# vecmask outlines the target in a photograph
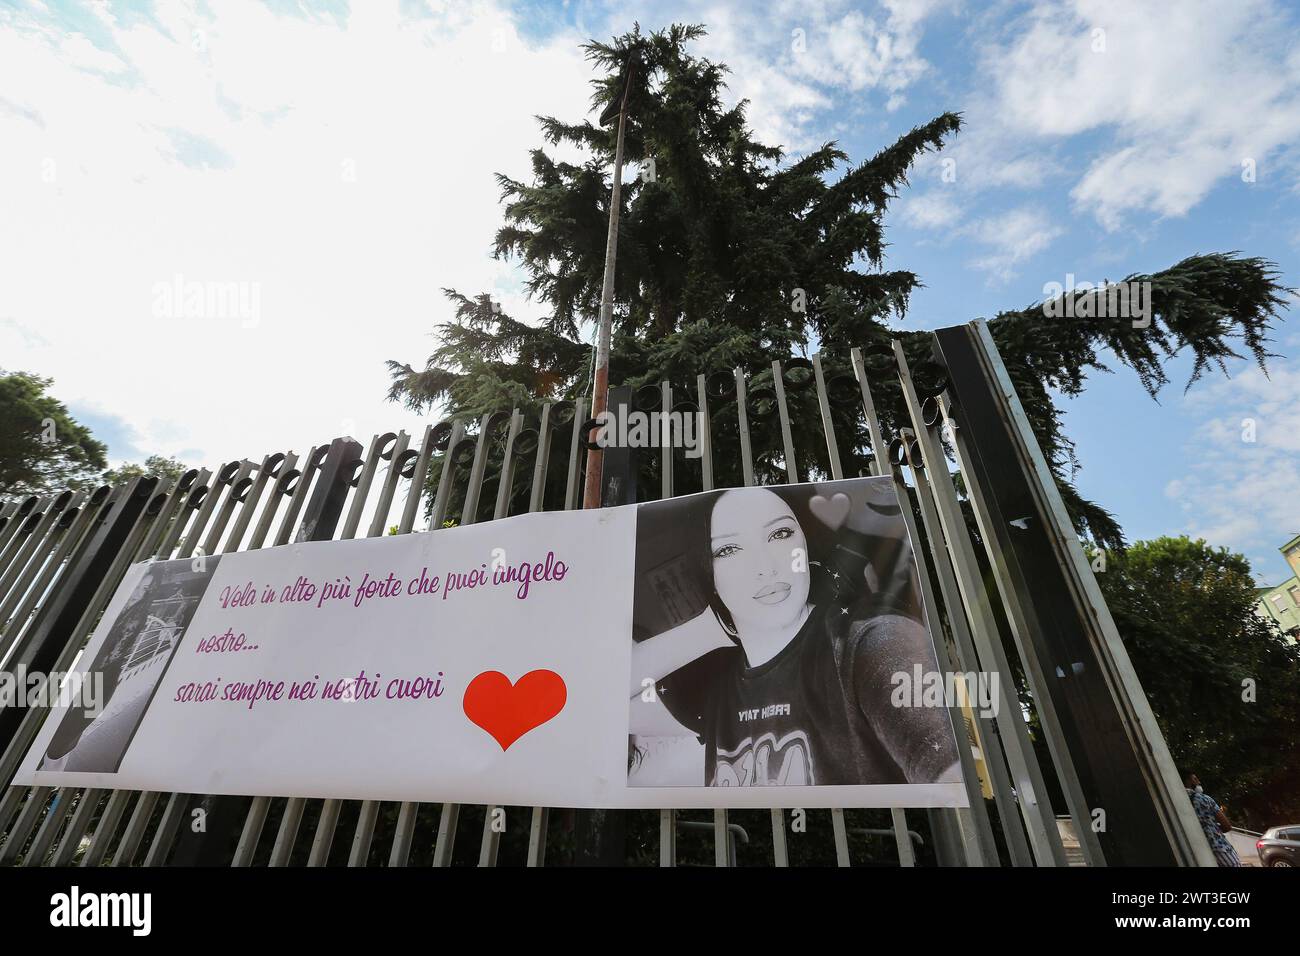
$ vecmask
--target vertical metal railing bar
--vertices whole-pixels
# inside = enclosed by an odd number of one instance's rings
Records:
[[[450,505],[450,497],[454,487],[454,476],[457,469],[456,453],[466,436],[465,421],[455,419],[443,460],[438,487],[436,491],[431,517],[430,531],[435,531],[443,528]]]
[[[314,478],[319,477],[333,442],[313,447],[305,460],[303,472],[297,476],[286,511],[275,540],[276,547],[297,539],[294,528],[301,534],[299,517]],[[307,800],[299,796],[286,799],[268,866],[287,866],[295,844]],[[251,862],[269,809],[269,798],[254,797],[250,804],[231,865],[241,866]],[[295,480],[294,472],[290,468],[277,483],[277,492],[283,494],[288,488],[287,483]],[[354,488],[361,483],[362,474],[356,473],[347,482]],[[371,457],[369,453],[356,462],[364,470]],[[372,438],[370,452],[374,451],[378,440],[378,436]],[[354,496],[352,505],[354,512],[359,504]],[[279,505],[274,498],[273,505]]]
[[[7,594],[15,585],[32,561],[34,555],[43,548],[63,511],[73,500],[75,496],[72,492],[65,492],[55,498],[45,510],[31,533],[23,543],[8,566],[0,576],[0,594]]]
[[[231,487],[242,464],[237,461],[224,463],[216,472],[211,487],[203,499],[186,536],[178,543],[176,558],[186,558],[208,553],[203,537],[211,526],[220,506],[227,497],[226,490]]]
[[[82,791],[61,788],[55,791],[54,798],[41,822],[26,851],[21,866],[26,867],[36,866],[43,863],[73,804]]]
[[[730,838],[726,808],[716,808],[713,813],[714,858],[715,866],[725,867],[731,865]],[[673,497],[672,467],[673,459],[671,443],[664,439],[664,463],[663,498]],[[662,384],[664,419],[665,423],[669,420],[667,416],[672,406],[670,384],[665,380]],[[667,811],[670,816],[669,824],[674,830],[674,838],[672,842],[675,847],[676,811],[671,808]],[[708,421],[706,396],[701,395],[701,411],[704,422]],[[710,486],[706,486],[703,490],[711,490],[711,463],[709,464]],[[661,815],[661,828],[666,824]],[[663,841],[661,836],[661,850]]]
[[[571,424],[571,443],[566,480],[565,510],[573,510],[576,503],[576,494],[581,468],[581,460],[578,454],[580,447],[580,429],[585,417],[586,401],[582,396],[574,400]],[[545,863],[550,815],[549,807],[535,807],[532,811],[527,861],[527,866],[542,867]],[[545,459],[535,466],[534,481],[544,484],[549,465]],[[546,454],[549,459],[550,404],[543,409],[543,420],[548,426],[542,431],[546,441]],[[535,510],[542,510],[545,497],[535,491],[530,506],[536,505]],[[543,455],[543,443],[539,439],[538,454]]]
[[[195,520],[194,526],[178,550],[176,559],[191,558],[197,549],[196,542],[205,531],[204,548],[199,557],[221,553],[221,536],[235,509],[242,504],[251,514],[258,502],[249,500],[249,492],[253,485],[250,475],[258,466],[246,460],[228,463],[217,472],[216,482],[218,490],[224,486],[227,490],[214,496],[210,492]],[[194,795],[187,793],[171,793],[152,839],[144,861],[144,866],[159,866],[165,863]],[[262,483],[258,486],[264,489],[266,484]]]
[[[747,407],[747,386],[744,372],[739,366],[733,370],[735,386],[738,420],[738,429],[744,487],[751,487],[754,483],[754,468]]]
[[[161,817],[155,829],[153,837],[143,863],[144,867],[154,867],[163,865],[183,822],[192,794],[171,793],[165,806]]]
[[[221,554],[229,554],[238,550],[254,513],[259,514],[246,550],[258,550],[263,545],[279,505],[279,500],[284,496],[298,457],[291,450],[286,452],[266,455],[257,469],[257,479],[248,491],[245,503],[227,537]],[[270,804],[266,797],[252,797],[231,865],[245,851],[251,852],[260,836]],[[261,501],[262,494],[266,494],[266,502]],[[251,847],[246,843],[251,837]]]
[[[50,798],[55,790],[49,786],[32,788],[18,818],[8,832],[5,842],[0,848],[0,866],[9,865],[15,862],[27,843],[27,837],[36,826],[42,815],[46,813]],[[21,793],[24,788],[15,788]]]
[[[258,467],[248,460],[242,460],[230,477],[230,491],[223,496],[223,500],[203,542],[204,554],[215,554],[221,551],[221,539],[236,509],[244,502],[247,493],[253,482],[251,474]]]
[[[310,490],[320,473],[323,462],[329,451],[330,443],[312,447],[304,461],[304,465],[298,478],[274,540],[274,546],[280,546],[289,543]]]
[[[87,789],[79,792],[77,799],[77,805],[60,843],[56,847],[48,865],[59,867],[71,865],[77,852],[81,848],[82,836],[92,820],[94,814],[108,791],[103,789]]]
[[[514,451],[514,444],[522,430],[523,417],[519,409],[515,408],[512,413],[503,454],[502,467],[494,509],[494,521],[508,516],[510,498],[513,484],[515,460]]]
[[[275,477],[275,483],[270,496],[260,515],[250,538],[247,550],[259,549],[264,546],[282,499],[291,498],[302,475],[297,468],[298,456],[292,452],[288,452]]]
[[[860,387],[863,409],[868,432],[872,455],[868,471],[873,475],[890,474],[884,460],[888,445],[883,438],[865,370],[865,365],[860,348],[854,346],[851,350],[851,364]]]
[[[32,506],[18,512],[13,520],[14,532],[7,542],[4,549],[0,554],[0,576],[6,574],[22,550],[44,521],[49,510],[53,507],[59,496],[54,494],[31,497]]]
[[[531,486],[528,512],[543,511],[545,486],[551,443],[551,415],[552,403],[545,403],[542,408],[538,429],[538,445]]]
[[[79,509],[72,526],[63,537],[38,578],[32,585],[24,601],[5,622],[0,632],[0,667],[6,662],[12,648],[17,645],[35,613],[39,613],[39,606],[60,579],[68,558],[81,546],[111,496],[111,489],[101,488],[88,498],[84,506]]]
[[[739,366],[733,370],[743,482],[745,487],[752,487],[755,481],[751,438],[749,424],[747,382],[743,371]],[[784,814],[780,808],[770,808],[770,815],[773,843],[774,865],[783,868],[789,866]],[[727,825],[725,810],[715,812],[714,826],[715,838],[715,863],[717,858],[719,823],[725,836]],[[664,840],[661,833],[661,853],[666,845],[675,855],[675,831],[671,842]],[[661,865],[675,865],[675,856],[673,862],[664,862],[661,858]]]
[[[485,474],[490,445],[490,433],[494,428],[496,413],[486,413],[481,418],[476,439],[475,452],[467,484],[460,523],[462,526],[474,523],[481,489]]]
[[[923,459],[937,463],[925,471],[938,513],[939,529],[946,540],[963,605],[970,618],[970,629],[983,670],[1008,676],[1008,680],[999,680],[998,724],[1016,782],[1017,796],[1029,828],[1030,842],[1041,865],[1045,865],[1047,853],[1056,866],[1067,865],[1045,786],[1030,742],[1018,698],[1012,692],[1011,670],[1002,646],[995,620],[943,452],[931,431],[926,427],[901,343],[893,342],[905,402],[913,422],[921,422],[916,432]],[[1070,790],[1058,762],[1058,775],[1068,795]]]
[[[674,496],[674,459],[669,426],[672,407],[672,390],[670,381],[664,380],[660,382],[662,419],[660,434],[655,437],[660,446],[661,498],[666,499]]]
[[[581,473],[581,464],[579,460],[579,454],[581,450],[581,427],[586,415],[588,405],[585,397],[581,396],[574,401],[574,415],[570,447],[568,471],[568,481],[566,488],[564,510],[574,510]]]
[[[29,501],[34,501],[36,496],[30,496],[25,501],[11,500],[0,505],[0,555],[5,551],[13,537],[17,532],[21,523],[20,509]]]
[[[660,854],[660,867],[676,866],[676,842],[677,810],[673,808],[661,808],[659,812]],[[712,490],[712,472],[711,445],[703,433],[703,439],[701,460],[703,487],[704,491]],[[702,427],[707,434],[709,419],[704,375],[697,378],[697,397],[701,415]],[[663,497],[672,497],[671,453],[669,449],[669,455],[665,460],[664,469],[666,473],[662,483]],[[663,408],[665,412],[671,410],[671,397],[668,381],[660,383],[663,390]]]
[[[390,462],[370,519],[367,537],[379,537],[386,526],[398,482],[402,477],[402,459],[412,438],[405,431],[396,433],[391,449],[380,449],[380,435],[371,439],[369,451],[356,481],[351,507],[340,540],[355,537],[369,487],[381,458]],[[334,835],[338,828],[338,818],[343,806],[343,800],[328,799],[321,802],[321,808],[316,820],[316,834],[312,839],[312,847],[307,856],[307,866],[325,866],[329,861],[330,850],[334,844]]]
[[[167,493],[158,497],[163,498],[156,518],[133,556],[133,563],[149,558],[154,542],[161,536],[173,507],[188,484],[183,477],[173,483]],[[55,861],[64,853],[74,853],[80,843],[85,827],[92,822],[92,815],[76,815],[67,827],[55,852]],[[109,804],[115,807],[130,795],[130,790],[120,797],[118,789],[109,792]],[[239,494],[239,482],[234,482],[230,493],[232,498]],[[255,505],[256,499],[243,510],[247,511]]]
[[[793,443],[791,424],[787,404],[784,378],[780,360],[773,360],[772,365],[773,389],[776,395],[784,451],[786,475],[786,483],[797,483],[799,479],[799,471]]]
[[[1053,858],[1044,819],[1032,820],[1032,808],[1016,801],[1007,767],[1025,768],[1025,755],[1020,751],[1013,759],[1006,751],[1001,733],[989,718],[975,713],[976,730],[990,775],[1000,822],[1014,866],[1032,866],[1036,858],[1042,859],[1044,865],[1052,865]],[[954,640],[957,667],[963,674],[980,670],[980,660],[951,563],[950,554],[935,506],[929,478],[911,457],[911,449],[904,444],[915,482],[915,491],[929,543],[941,594]],[[1026,828],[1035,830],[1040,838],[1037,857],[1032,856],[1026,837]],[[1005,697],[1000,697],[997,703],[1000,712],[1009,705]],[[1018,705],[1008,719],[1019,719]],[[999,686],[1010,676],[999,673]],[[1012,732],[1013,747],[1019,742]],[[1021,826],[1022,813],[1026,815]]]
[[[132,557],[161,508],[160,495],[155,495],[146,506],[132,521],[129,532],[68,638],[51,670],[63,672],[69,669],[129,564]],[[0,780],[8,785],[47,716],[47,707],[30,707],[0,760]],[[33,806],[34,793],[28,801],[17,823],[8,832],[5,844],[0,850],[0,865],[11,862],[21,850],[40,812],[46,809],[43,801],[40,807]],[[54,810],[59,810],[59,824],[67,808],[60,800],[56,800],[47,817],[45,832],[51,840],[55,834]],[[137,493],[142,481],[154,479],[136,479],[118,490],[117,500],[121,502]],[[22,787],[7,787],[9,804],[22,797],[12,795],[14,790],[22,791]],[[54,788],[42,788],[48,796]]]
[[[826,444],[832,480],[843,479],[842,464],[832,422],[820,352],[813,356],[812,361],[816,393]],[[847,867],[851,865],[848,843],[847,830],[843,807],[831,808],[832,823],[838,866]]]
[[[465,435],[464,421],[454,419],[443,457],[431,518],[430,531],[440,530],[445,519],[456,469],[455,455],[458,447]],[[405,867],[408,862],[418,818],[420,803],[416,801],[404,801],[400,806],[389,854],[389,868]],[[410,493],[418,495],[420,490],[414,487]]]
[[[714,474],[712,457],[713,449],[711,430],[711,418],[708,403],[706,376],[699,374],[696,383],[697,403],[699,411],[699,432],[701,456],[702,486],[704,490],[711,490],[714,485]]]
[[[163,561],[173,553],[192,518],[196,514],[211,491],[211,481],[214,474],[207,469],[202,469],[192,487],[183,492],[183,502],[176,516],[157,547],[154,557]]]
[[[101,812],[99,821],[91,835],[91,841],[78,864],[83,867],[97,867],[101,865],[108,851],[111,840],[132,797],[136,795],[135,791],[115,790],[110,793],[109,798]]]
[[[357,478],[351,508],[341,539],[352,539],[355,535],[356,525],[351,520],[354,514],[359,520],[371,482],[365,474],[369,470],[371,479],[381,458],[391,462],[380,489],[366,537],[376,537],[383,533],[397,484],[401,477],[401,463],[409,442],[409,435],[403,430],[396,435],[391,448],[384,449],[379,446],[379,436],[373,439],[361,473]],[[336,799],[325,799],[322,803],[307,864],[310,868],[327,865],[343,801]]]
[[[390,432],[383,435],[373,435],[364,457],[362,469],[356,480],[355,489],[349,509],[339,536],[343,541],[354,538],[359,527],[362,514],[380,459],[377,450],[389,450],[388,460],[392,460],[398,438],[396,434]],[[394,444],[392,449],[383,449],[390,441]]]
[[[390,450],[380,449],[378,436],[373,439],[354,492],[349,519],[355,514],[358,519],[365,504],[364,496],[369,490],[370,481],[366,480],[366,470],[373,476],[381,458],[388,458],[390,464],[380,491],[366,537],[375,537],[383,534],[397,485],[401,477],[401,461],[409,443],[409,435],[403,430],[398,433]],[[309,867],[327,866],[343,801],[331,798],[322,801],[315,832],[307,863]],[[349,529],[345,523],[343,538],[351,539],[355,533],[355,524]]]
[[[297,455],[288,451],[276,472],[274,489],[263,509],[246,550],[256,550],[262,548],[281,498],[291,493],[289,485],[302,475],[295,471]],[[256,796],[251,801],[243,829],[231,862],[232,867],[250,866],[270,810],[270,797]]]
[[[799,470],[793,444],[791,419],[789,414],[782,363],[775,359],[772,364],[773,387],[776,394],[781,431],[785,448],[786,468],[786,484],[799,483]],[[843,808],[835,807],[830,810],[833,838],[838,866],[846,867],[851,865]],[[831,468],[841,477],[837,448]],[[819,401],[825,401],[819,389]],[[832,435],[831,429],[827,428],[826,435]],[[828,447],[834,439],[829,438]]]
[[[16,522],[18,526],[15,534],[6,546],[4,552],[0,552],[0,577],[5,576],[16,561],[17,557],[35,535],[45,518],[48,506],[53,501],[52,497],[39,500],[37,505],[33,510]]]
[[[512,412],[503,453],[498,490],[494,511],[493,520],[498,520],[507,516],[509,503],[509,493],[513,478],[514,455],[513,450],[516,439],[522,427],[522,416],[516,407]],[[494,814],[498,809],[504,814],[506,808],[493,804],[485,807],[484,821],[478,865],[482,867],[492,867],[496,865],[500,839],[500,830],[495,827]]]
[[[529,513],[543,510],[545,485],[547,477],[551,440],[551,403],[546,403],[542,408],[539,424],[537,449],[530,492]],[[526,858],[526,867],[544,867],[549,811],[547,807],[532,807],[530,816],[529,839]],[[574,421],[575,429],[579,423]]]
[[[212,514],[216,507],[208,500],[195,521],[195,526],[178,551],[176,558],[190,557],[195,549],[193,543],[204,531],[208,530],[204,553],[219,553],[220,536],[238,504],[243,504],[239,523],[246,525],[245,514],[251,519],[266,483],[258,482],[259,498],[250,500],[250,491],[254,484],[249,474],[256,466],[248,461],[229,463],[217,473],[217,487],[228,484],[229,488],[212,528],[206,529],[202,521],[204,514]],[[146,856],[145,866],[161,865],[169,854],[193,794],[173,793],[169,797]],[[146,804],[151,811],[158,795],[142,795],[136,813]],[[236,544],[242,535],[237,523],[236,532],[227,539],[226,547]],[[279,469],[283,468],[283,456],[275,455],[264,458],[264,465],[280,458]],[[274,493],[266,507],[272,510],[278,505]]]
[[[959,810],[952,813],[957,822],[967,866],[986,866],[984,848],[980,845],[984,830],[988,830],[988,846],[994,847],[986,815],[983,830],[975,831],[969,810],[964,814]],[[950,710],[949,714],[955,738],[958,742],[957,750],[964,784],[972,807],[979,801],[979,809],[984,809],[976,780],[973,757],[969,747],[960,743],[963,739],[956,716]],[[914,543],[919,541],[907,487],[899,463],[889,460],[890,473],[900,502],[900,510],[909,536]],[[918,547],[914,549],[920,595],[927,619],[937,626],[939,617],[923,552]],[[996,865],[998,859],[994,848],[989,859],[991,865]],[[903,837],[910,839],[905,829]],[[896,843],[899,837],[895,829]]]
[[[4,666],[11,649],[17,646],[21,636],[39,612],[45,598],[50,595],[62,580],[63,571],[88,537],[95,523],[111,494],[111,489],[103,488],[88,498],[84,506],[78,509],[72,524],[47,562],[38,578],[34,581],[24,601],[13,613],[0,635],[0,667]]]
[[[176,516],[183,508],[193,488],[198,484],[206,483],[212,475],[207,469],[191,469],[169,483],[166,489],[166,499],[155,522],[148,532],[137,553],[137,560],[157,557],[170,528],[177,522]]]
[[[211,489],[207,484],[213,473],[204,467],[195,475],[192,484],[186,484],[184,478],[177,484],[174,494],[175,500],[183,500],[184,504],[176,515],[166,536],[154,552],[155,559],[163,560],[169,557],[176,546],[191,514],[197,510]],[[139,793],[130,818],[119,839],[110,866],[129,866],[133,861],[144,835],[160,793],[156,791],[145,791]],[[114,791],[104,815],[114,828],[130,797],[129,791]],[[87,855],[107,856],[112,830],[104,832],[102,842],[98,827]],[[170,502],[164,509],[160,526],[164,527],[175,509]]]
[[[891,807],[891,821],[897,846],[901,868],[913,868],[916,864],[915,848],[914,848],[904,812],[902,808]]]
[[[114,852],[110,865],[114,867],[129,866],[133,863],[143,839],[158,799],[162,794],[157,791],[142,791]]]
[[[398,535],[411,532],[423,491],[434,440],[434,426],[426,426],[418,452],[412,466],[406,500],[397,530]],[[348,858],[348,866],[353,867],[365,866],[369,858],[376,823],[381,805],[378,801],[368,800],[361,803]],[[378,507],[370,531],[371,538],[381,534],[386,523],[388,507],[382,506],[382,517]],[[395,445],[393,453],[391,469],[400,470],[400,461],[405,449],[399,452]]]
[[[883,437],[870,388],[861,349],[854,346],[850,352],[850,363],[859,386],[864,420],[867,427],[871,454],[867,467],[867,474],[874,476],[887,475],[884,464],[887,446]],[[894,820],[895,842],[901,866],[915,866],[915,856],[905,812],[902,808],[891,808],[891,816]],[[820,370],[819,356],[815,363],[815,369]]]
[[[1074,574],[1072,584],[1078,601],[1095,622],[1101,641],[1092,641],[1128,727],[1139,727],[1144,739],[1131,741],[1139,754],[1148,754],[1158,778],[1153,795],[1171,843],[1180,857],[1192,865],[1213,865],[1190,805],[1183,797],[1183,789],[1167,744],[1141,686],[1095,577],[1079,542],[1057,485],[1036,439],[986,323],[971,323],[977,352],[981,352],[988,377],[996,382],[1010,416],[1010,429],[1035,486],[1042,510],[1052,518],[1052,533],[1058,554]],[[1080,836],[1080,848],[1097,840],[1090,820]]]
[[[66,670],[81,648],[91,627],[110,596],[116,580],[125,570],[133,547],[137,545],[141,534],[151,515],[143,510],[133,521],[130,532],[110,566],[110,572],[98,585],[90,602],[73,629],[52,670]],[[8,785],[45,717],[46,711],[42,708],[29,708],[14,736],[0,758],[0,784]],[[122,487],[119,501],[135,494],[140,478]],[[21,637],[30,637],[30,627]]]
[[[222,553],[232,553],[239,550],[249,527],[256,509],[271,482],[277,480],[284,469],[288,453],[275,453],[264,457],[258,466],[256,479],[247,494],[247,499],[254,504],[241,509],[229,534]],[[272,505],[277,501],[273,492],[268,498],[267,505]]]
[[[10,616],[25,596],[29,595],[41,573],[53,560],[58,561],[76,539],[73,529],[84,512],[88,514],[90,509],[82,508],[88,497],[84,490],[76,493],[52,526],[49,533],[8,590],[0,586],[0,628],[7,629]]]
[[[398,535],[412,533],[427,479],[435,444],[445,435],[449,436],[452,427],[447,423],[440,423],[439,426],[426,426],[411,476],[411,480],[398,529]]]
[[[290,498],[272,546],[282,546],[289,542],[310,489],[330,448],[330,443],[312,447],[304,458],[302,470],[295,476],[295,468],[285,472],[276,488],[281,495],[288,492]],[[293,848],[306,804],[305,798],[291,797],[286,799],[268,863],[269,867],[287,866]],[[243,843],[244,837],[252,835],[250,831],[255,826],[259,839],[261,828],[253,815],[262,815],[263,821],[270,805],[255,798],[245,822],[245,832],[241,837],[241,843],[250,860],[258,840]],[[237,846],[236,857],[240,857],[240,846]]]
[[[998,865],[1000,860],[978,778],[962,715],[955,705],[948,708],[960,761],[969,807],[955,811],[964,844],[976,846],[977,854],[968,853],[968,857],[977,855],[983,861],[977,865]],[[935,628],[941,627],[940,610],[923,554],[902,469],[902,461],[891,460],[891,466],[909,534],[915,546],[918,580],[927,617]],[[912,429],[900,429],[900,443],[906,463],[911,469],[917,488],[916,494],[919,499],[924,479],[922,464],[914,457],[911,442]],[[959,647],[940,640],[936,644],[936,664],[946,657],[949,670],[966,671]],[[947,570],[945,556],[935,526],[930,525],[927,530],[934,560],[943,570]],[[924,524],[927,512],[922,508],[922,520]],[[949,617],[959,617],[960,613],[954,612]]]
[[[490,444],[490,434],[496,414],[488,413],[483,415],[480,421],[474,456],[467,485],[461,519],[461,525],[474,524],[479,494],[484,476]],[[433,866],[438,867],[450,866],[456,836],[460,806],[453,803],[442,803],[433,856]]]
[[[864,359],[860,348],[854,346],[850,352],[850,362],[859,387],[864,418],[867,428],[871,454],[867,467],[868,474],[873,476],[892,475],[892,471],[886,461],[888,445],[883,436],[866,372]],[[901,808],[891,808],[891,817],[895,817],[895,842],[901,866],[915,865],[915,854],[910,837],[910,829],[907,825],[905,811]],[[916,530],[910,522],[911,512],[906,512],[905,516],[909,521],[909,533],[916,547],[920,546]],[[900,488],[900,498],[904,494]]]

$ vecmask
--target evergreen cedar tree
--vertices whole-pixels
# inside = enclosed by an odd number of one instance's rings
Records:
[[[890,357],[890,340],[899,337],[912,364],[929,356],[930,334],[895,330],[921,280],[910,271],[885,268],[884,215],[919,156],[938,149],[963,125],[959,114],[945,112],[855,166],[833,141],[791,163],[779,148],[757,142],[746,125],[744,101],[728,109],[721,100],[727,68],[688,52],[704,27],[677,25],[653,34],[636,29],[608,43],[590,42],[583,47],[597,72],[590,116],[597,117],[621,92],[620,69],[630,53],[639,57],[626,130],[625,159],[645,172],[622,189],[610,382],[636,387],[671,380],[679,399],[693,399],[696,376],[741,367],[751,375],[751,388],[771,382],[771,360],[821,350],[833,376],[847,373],[850,347],[863,348],[886,436],[907,419]],[[507,314],[487,296],[444,290],[456,307],[454,320],[436,329],[437,346],[420,368],[390,360],[390,398],[411,408],[474,418],[517,406],[536,421],[542,403],[582,395],[590,388],[592,348],[579,327],[600,313],[615,126],[538,117],[545,146],[576,148],[586,159],[580,163],[558,161],[541,146],[532,151],[529,183],[498,175],[505,212],[492,251],[521,265],[536,313],[525,321]],[[1080,496],[1069,481],[1077,462],[1051,393],[1078,395],[1107,352],[1134,372],[1152,397],[1167,383],[1164,362],[1184,348],[1195,358],[1188,384],[1246,352],[1264,368],[1270,327],[1287,296],[1272,262],[1228,252],[1192,256],[1160,272],[1126,276],[1127,281],[1151,282],[1151,327],[1134,329],[1131,319],[1045,318],[1042,303],[996,314],[989,326],[1080,534],[1105,548],[1123,547],[1122,531],[1109,512]],[[789,393],[800,477],[830,474],[815,395],[811,389]],[[734,401],[711,406],[716,485],[741,485]],[[844,400],[831,409],[846,476],[863,474],[871,451],[859,406]],[[784,481],[779,422],[773,417],[753,424],[756,481]],[[647,487],[656,489],[657,454],[639,456]],[[517,469],[512,497],[525,502],[531,469]],[[565,478],[559,457],[546,498],[551,501]],[[681,462],[680,489],[696,491],[688,472],[699,463]],[[951,315],[938,324],[955,325],[976,317]],[[796,290],[804,290],[805,311],[795,311]]]

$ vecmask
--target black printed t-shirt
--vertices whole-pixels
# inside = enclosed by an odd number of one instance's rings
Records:
[[[662,680],[660,699],[677,720],[696,732],[706,748],[706,784],[712,786],[854,785],[932,782],[958,759],[949,715],[943,707],[893,707],[893,675],[902,671],[911,677],[918,662],[926,672],[937,669],[933,647],[924,626],[912,617],[889,612],[863,617],[833,603],[813,610],[794,639],[771,660],[750,668],[740,647],[714,650]]]

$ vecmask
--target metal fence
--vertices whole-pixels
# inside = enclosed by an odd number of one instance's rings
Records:
[[[873,450],[866,471],[893,475],[916,548],[923,601],[939,639],[941,668],[999,674],[993,717],[966,710],[967,747],[958,748],[972,806],[964,810],[888,811],[888,826],[851,826],[852,807],[829,811],[834,864],[880,862],[880,837],[890,841],[889,862],[915,866],[919,844],[941,865],[1067,865],[1057,814],[1070,817],[1081,862],[1213,864],[1150,711],[987,328],[977,322],[935,335],[936,378],[919,385],[898,342],[891,360],[911,421],[885,437],[861,351],[836,358],[852,369],[853,403]],[[305,456],[284,452],[188,472],[175,482],[144,477],[116,487],[13,500],[0,507],[0,663],[6,671],[49,672],[70,670],[129,564],[146,559],[191,558],[305,541],[438,531],[450,519],[469,524],[485,513],[492,475],[496,484],[494,520],[522,511],[577,507],[590,425],[584,398],[542,405],[535,423],[516,410],[428,425],[416,441],[404,432],[375,435],[365,448],[349,437],[311,448]],[[9,784],[48,711],[8,706],[0,710],[0,864],[110,866],[210,863],[285,865],[450,863],[470,858],[459,805],[231,796],[14,786]],[[686,489],[671,448],[657,451],[661,496],[712,489],[718,459],[709,424],[733,413],[743,482],[754,484],[756,452],[778,455],[787,481],[844,477],[832,410],[845,415],[845,391],[828,387],[823,354],[806,361],[775,362],[759,409],[744,372],[658,388],[659,410],[667,412],[684,400],[703,413],[702,455]],[[714,864],[731,866],[748,834],[721,810],[695,821],[668,807],[658,812],[658,863],[675,865],[679,836],[712,835]],[[798,462],[786,389],[814,389],[825,447],[824,467]],[[529,808],[525,865],[546,865],[548,844],[573,827],[574,813]],[[769,864],[789,865],[791,833],[789,813],[772,809]],[[476,850],[479,865],[496,865],[501,835],[486,807]],[[751,420],[775,407],[782,447],[756,450]],[[606,454],[606,499],[631,500],[637,483]],[[966,498],[960,498],[944,449],[959,465]],[[201,810],[205,829],[194,833],[195,810]],[[605,814],[579,822],[600,828]],[[427,513],[430,531],[414,532]],[[792,377],[792,365],[812,374]]]

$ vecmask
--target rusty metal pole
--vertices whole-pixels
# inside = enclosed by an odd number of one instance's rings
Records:
[[[628,101],[635,70],[635,57],[628,60],[624,88],[619,107],[615,152],[612,176],[611,202],[593,384],[591,416],[599,423],[607,409],[609,380],[609,363],[612,328],[612,312],[619,215],[621,206],[621,189],[624,137]],[[602,490],[603,449],[593,448],[588,451],[583,503],[583,508],[597,508],[601,506]],[[609,114],[607,109],[601,120],[606,120]]]

